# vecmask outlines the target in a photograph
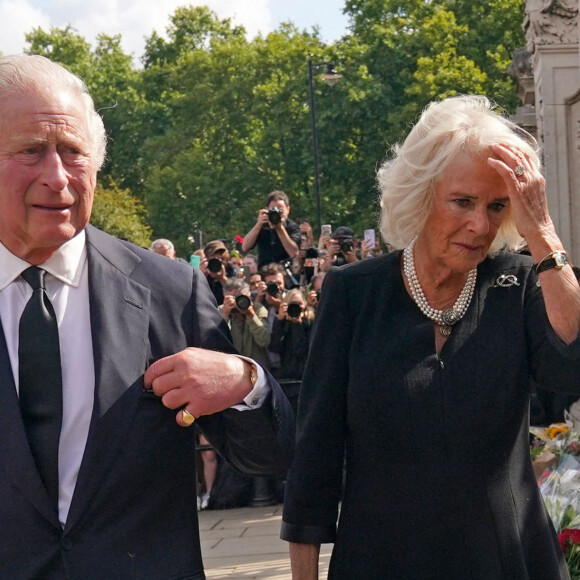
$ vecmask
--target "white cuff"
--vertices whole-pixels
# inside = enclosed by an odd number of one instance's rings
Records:
[[[242,403],[234,405],[230,408],[242,411],[256,409],[260,408],[264,402],[265,399],[270,392],[270,388],[264,371],[261,366],[250,358],[239,355],[235,355],[239,358],[255,366],[257,370],[257,379],[253,389],[250,392],[243,400],[243,405]]]

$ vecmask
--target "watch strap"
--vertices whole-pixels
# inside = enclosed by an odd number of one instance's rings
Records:
[[[562,250],[556,250],[546,255],[535,267],[536,274],[539,274],[550,269],[554,268],[560,270],[564,266],[569,263],[568,260],[566,251]]]

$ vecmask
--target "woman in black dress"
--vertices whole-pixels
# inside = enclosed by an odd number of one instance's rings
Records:
[[[494,111],[485,97],[455,97],[430,105],[405,141],[379,171],[384,241],[402,249],[380,258],[332,269],[326,277],[300,396],[296,457],[287,481],[282,536],[289,541],[294,580],[317,579],[319,543],[334,542],[329,577],[335,579],[467,580],[556,580],[568,578],[566,564],[534,479],[528,448],[529,377],[545,388],[567,392],[580,392],[580,291],[548,212],[536,142]],[[532,257],[513,252],[525,244]],[[342,477],[346,452],[346,480],[342,495]]]

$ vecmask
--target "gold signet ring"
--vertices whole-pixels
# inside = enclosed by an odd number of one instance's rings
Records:
[[[182,421],[188,426],[194,423],[195,419],[195,417],[186,409],[182,409]]]

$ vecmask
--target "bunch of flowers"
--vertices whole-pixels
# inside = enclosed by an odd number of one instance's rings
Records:
[[[580,580],[580,530],[565,528],[559,535],[560,545],[564,554],[569,569],[570,575],[572,580]]]
[[[558,533],[560,542],[570,573],[572,580],[580,580],[580,434],[571,429],[571,425],[564,423],[551,424],[547,429],[531,429],[534,439],[531,446],[532,458],[550,453],[555,459],[554,467],[545,471],[538,480],[539,487],[543,497],[547,510]]]

